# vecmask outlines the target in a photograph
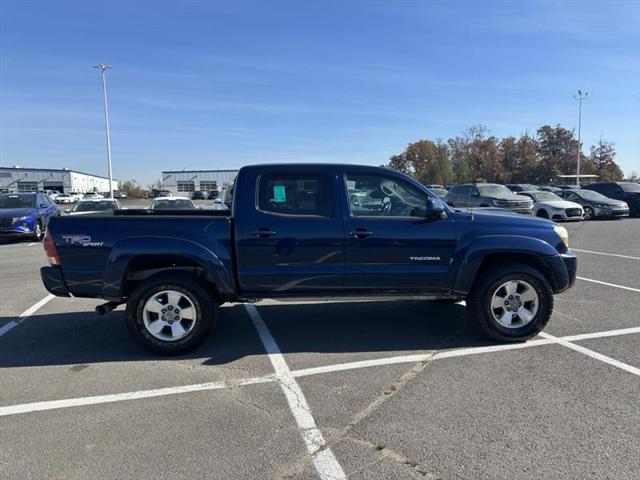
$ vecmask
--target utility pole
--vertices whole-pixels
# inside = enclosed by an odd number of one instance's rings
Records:
[[[111,65],[99,64],[93,67],[100,70],[101,75],[104,105],[105,127],[107,151],[108,167],[109,189],[109,198],[113,198],[112,169],[111,149],[109,125],[108,106],[107,100],[106,79],[105,73],[107,69],[111,68]]]
[[[579,114],[578,135],[577,158],[577,165],[576,186],[579,187],[580,185],[580,172],[581,150],[581,117],[582,101],[588,96],[589,92],[584,92],[584,94],[581,90],[577,90],[577,95],[573,95],[574,99],[578,100],[579,104]]]

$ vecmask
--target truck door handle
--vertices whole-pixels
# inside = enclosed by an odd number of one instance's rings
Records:
[[[363,239],[373,235],[373,232],[367,230],[363,228],[358,228],[354,231],[350,232],[350,236],[351,235],[355,238]]]
[[[256,231],[252,232],[252,235],[261,238],[267,238],[276,234],[278,232],[274,231],[273,231],[266,227],[261,227]]]

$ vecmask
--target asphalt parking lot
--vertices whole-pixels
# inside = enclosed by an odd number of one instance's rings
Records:
[[[489,343],[465,317],[465,305],[411,300],[284,302],[266,301],[253,305],[224,305],[217,326],[207,342],[192,354],[177,358],[159,358],[142,351],[130,338],[124,325],[122,307],[102,317],[94,314],[95,300],[51,298],[39,280],[39,268],[46,260],[40,244],[25,242],[0,245],[0,478],[114,478],[159,479],[202,478],[306,478],[539,479],[637,479],[640,466],[640,218],[565,224],[579,259],[577,286],[556,298],[556,310],[545,333],[525,344],[503,345]]]

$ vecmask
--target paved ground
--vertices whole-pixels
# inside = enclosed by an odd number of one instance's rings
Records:
[[[146,354],[129,339],[120,309],[101,318],[93,313],[95,300],[49,298],[40,283],[38,269],[45,261],[42,245],[25,242],[0,246],[0,478],[122,479],[239,478],[308,478],[541,479],[638,479],[640,459],[640,219],[567,224],[580,262],[577,286],[557,298],[557,309],[544,335],[521,346],[491,345],[465,317],[465,306],[402,300],[289,303],[266,301],[256,306],[231,305],[223,307],[215,333],[193,354],[177,359],[163,359]]]

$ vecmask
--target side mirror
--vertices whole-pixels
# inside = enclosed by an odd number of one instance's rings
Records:
[[[68,214],[71,212],[71,209],[65,209],[64,212]]]
[[[48,205],[43,203],[44,204],[40,204],[39,207],[39,208],[43,209],[48,207]]]
[[[479,192],[471,192],[470,196],[475,197],[479,197]]]
[[[435,201],[430,196],[427,200],[426,213],[425,217],[429,220],[438,220],[447,218],[446,209],[441,201]]]

